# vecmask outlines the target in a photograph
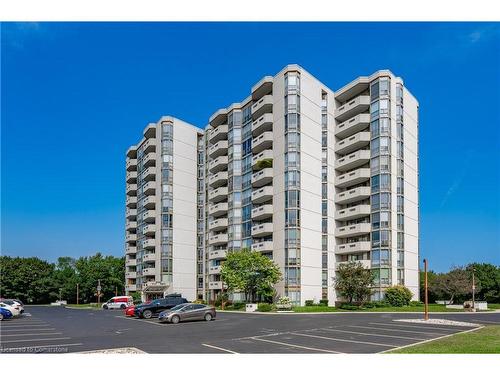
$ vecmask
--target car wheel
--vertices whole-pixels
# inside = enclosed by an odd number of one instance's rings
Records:
[[[105,305],[104,304],[103,309],[107,309],[106,310],[109,308],[107,307],[109,306]]]
[[[180,317],[176,315],[174,315],[171,319],[171,323],[175,324],[179,323],[180,319]]]
[[[4,318],[3,314],[0,314],[0,320],[1,322]]]
[[[145,310],[143,313],[143,317],[146,319],[150,319],[152,316],[152,312],[149,310]]]
[[[204,317],[205,321],[211,321],[213,318],[211,314],[210,313],[206,313]]]
[[[125,309],[126,307],[126,305],[122,304],[120,307],[120,309]]]

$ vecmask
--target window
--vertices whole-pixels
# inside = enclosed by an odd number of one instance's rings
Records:
[[[372,220],[372,229],[390,228],[390,212],[384,211],[380,212],[374,213],[373,212],[371,222]]]
[[[397,179],[397,193],[400,194],[404,194],[404,182],[403,178],[399,177]]]
[[[376,175],[371,178],[371,183],[372,193],[373,193],[386,190],[390,190],[390,182],[391,184],[390,174],[382,174],[380,175]]]
[[[377,99],[379,96],[379,81],[375,81],[371,86],[371,99],[372,101]]]
[[[404,233],[402,232],[398,232],[397,235],[397,248],[400,249],[404,249]]]
[[[397,196],[397,212],[403,213],[404,211],[404,197],[402,196]]]
[[[285,135],[285,140],[287,147],[288,150],[295,150],[300,148],[300,137],[299,133],[295,132],[290,132]]]
[[[401,267],[400,268],[404,267],[404,251],[397,251],[397,267]]]
[[[300,114],[296,113],[290,113],[285,115],[285,132],[296,130],[300,130]]]
[[[294,209],[287,209],[289,210],[285,210],[285,225],[289,227],[295,227],[300,226],[300,210]]]
[[[402,214],[398,214],[397,217],[397,229],[400,230],[404,230],[404,215]]]
[[[285,174],[285,188],[296,188],[300,187],[300,171],[293,170],[291,171],[286,171]]]
[[[285,208],[300,208],[300,190],[291,190],[289,191],[285,191]]]
[[[296,246],[300,244],[300,231],[297,229],[286,229],[285,232],[285,245],[291,247]]]
[[[285,167],[288,168],[295,168],[299,167],[300,163],[300,155],[298,152],[294,151],[290,152],[287,152],[285,155]]]
[[[387,78],[382,78],[379,80],[380,88],[380,96],[384,96],[389,95],[390,91],[390,80]]]

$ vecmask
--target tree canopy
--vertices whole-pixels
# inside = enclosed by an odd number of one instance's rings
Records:
[[[373,275],[369,269],[365,269],[360,262],[349,262],[344,264],[342,263],[338,266],[337,273],[335,280],[335,287],[342,297],[346,298],[349,303],[355,302],[362,302],[368,299],[371,294],[371,287],[373,280]]]
[[[280,280],[282,276],[278,266],[270,259],[257,252],[253,252],[244,248],[244,250],[229,253],[221,268],[221,274],[222,280],[227,286],[228,291],[235,292],[244,292],[247,301],[254,301],[272,298],[274,290],[274,285]]]

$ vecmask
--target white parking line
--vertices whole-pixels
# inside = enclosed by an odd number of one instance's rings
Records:
[[[420,341],[422,339],[418,338],[403,336],[399,336],[389,335],[370,333],[360,332],[343,330],[326,328],[320,328],[319,330],[333,331],[347,333],[355,334],[359,335],[374,336],[382,337],[395,338],[401,339],[416,340]]]
[[[380,353],[390,352],[394,350],[398,350],[404,348],[410,347],[423,344],[437,340],[457,335],[475,331],[485,327],[481,326],[469,330],[463,331],[458,332],[438,337],[411,344],[399,347],[394,349],[390,349],[382,352]]]
[[[435,330],[440,330],[456,332],[460,332],[463,330],[459,329],[444,328],[436,327],[429,327],[425,325],[421,324],[418,326],[406,324],[385,323],[381,323],[369,322],[369,324],[391,326],[410,328],[421,328]]]
[[[240,353],[226,349],[212,345],[206,344],[201,344],[204,346],[215,349],[230,353],[235,354],[240,354]]]
[[[8,343],[24,342],[41,341],[59,340],[63,340],[72,339],[69,337],[60,337],[56,338],[46,338],[30,339],[12,340],[6,341],[2,341],[3,344]]]
[[[252,339],[254,340],[272,343],[275,344],[293,347],[301,349],[307,349],[305,350],[324,352],[336,354],[345,354],[340,352],[336,351],[329,350],[316,348],[308,347],[300,345],[291,344],[278,341],[271,340],[259,338],[260,337],[253,337]]]
[[[410,330],[394,329],[384,328],[374,327],[362,326],[350,325],[346,327],[348,327],[359,328],[373,330],[379,330],[395,332],[414,333],[416,333],[426,335],[439,335],[439,333],[431,332],[414,331]]]
[[[477,322],[490,324],[494,324],[496,325],[500,324],[499,322],[494,321],[482,320],[472,319],[472,321]]]
[[[1,332],[17,332],[30,331],[28,332],[37,331],[42,331],[51,330],[55,330],[55,328],[42,328],[24,329],[11,329],[3,328],[2,327]]]
[[[297,333],[292,333],[290,334],[295,335],[309,337],[322,339],[336,341],[347,342],[360,344],[367,345],[371,345],[389,347],[390,347],[394,348],[398,346],[393,345],[378,343],[362,341],[343,339],[335,338],[322,336]]]
[[[18,334],[0,335],[3,337],[10,337],[27,336],[48,335],[60,335],[63,333],[61,332],[54,333],[50,332],[52,333],[26,333]]]
[[[22,324],[16,323],[14,324],[7,324],[4,326],[2,326],[2,330],[3,328],[14,327],[30,327],[45,326],[49,326],[49,324],[44,323]]]

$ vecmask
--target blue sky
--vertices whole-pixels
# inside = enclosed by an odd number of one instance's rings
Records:
[[[429,258],[431,268],[440,271],[472,261],[500,263],[500,25],[484,23],[215,23],[8,23],[1,24],[1,251],[7,255],[36,256],[51,260],[63,255],[76,257],[100,251],[106,254],[122,255],[124,234],[124,166],[126,149],[137,141],[148,122],[157,121],[161,115],[170,114],[203,127],[214,110],[246,97],[252,85],[265,75],[275,75],[285,64],[298,63],[335,91],[356,77],[387,68],[404,78],[406,85],[420,102],[420,164],[421,256]]]

